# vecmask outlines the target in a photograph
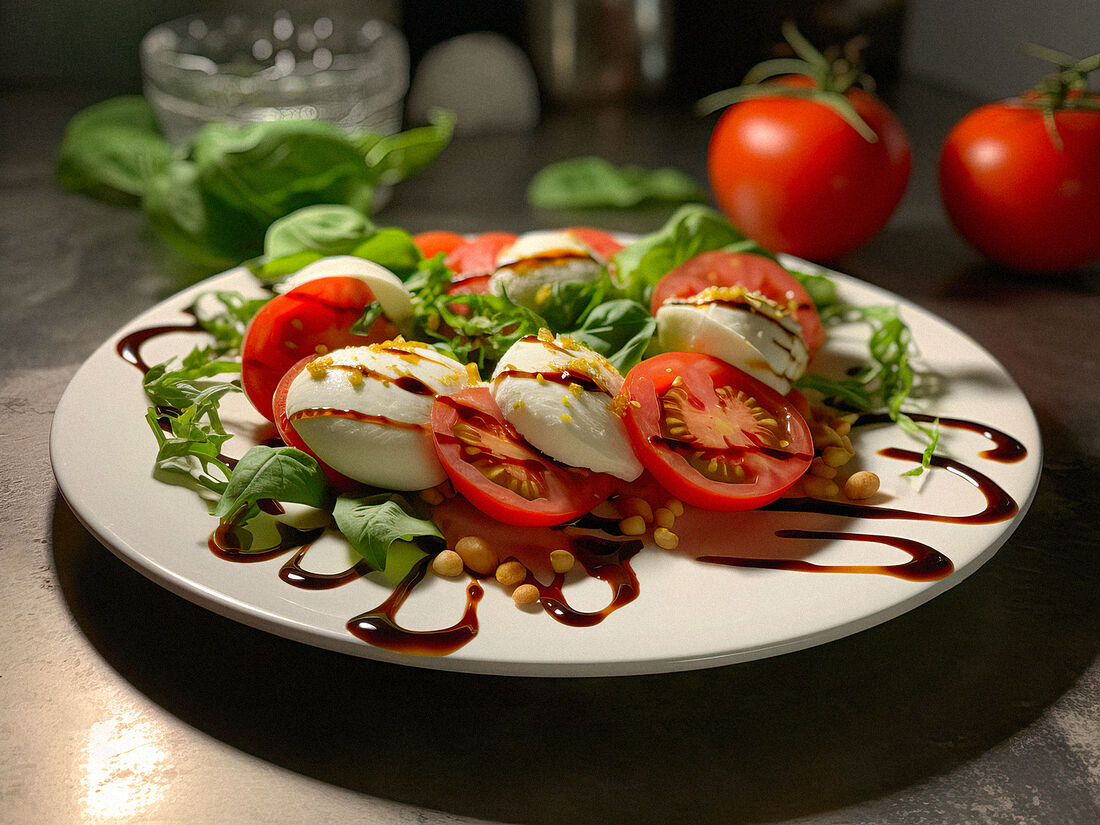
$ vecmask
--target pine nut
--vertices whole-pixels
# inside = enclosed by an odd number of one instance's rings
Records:
[[[459,575],[463,572],[463,561],[459,554],[452,550],[447,549],[442,551],[436,555],[432,562],[432,568],[433,572],[440,576],[447,577],[455,577]]]
[[[845,496],[851,500],[862,500],[872,497],[880,488],[880,479],[875,473],[868,471],[858,471],[850,476],[845,483],[844,488]]]

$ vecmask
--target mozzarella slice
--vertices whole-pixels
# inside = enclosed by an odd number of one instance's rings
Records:
[[[639,477],[643,469],[630,444],[620,415],[616,412],[613,402],[622,385],[623,378],[606,359],[580,344],[567,338],[555,338],[545,331],[538,336],[528,336],[515,343],[500,360],[491,380],[491,390],[503,415],[532,446],[563,464],[611,474],[629,481]]]
[[[340,473],[365,484],[397,490],[416,490],[436,486],[447,477],[436,455],[428,419],[435,396],[449,395],[469,385],[472,374],[462,363],[441,354],[423,343],[392,342],[339,349],[313,360],[289,385],[285,410],[296,432],[319,458]]]
[[[661,306],[656,313],[658,344],[663,351],[683,351],[709,353],[750,374],[783,394],[789,392],[793,382],[805,372],[809,357],[799,322],[785,308],[762,295],[735,287],[712,287],[689,299],[671,299]]]
[[[604,263],[600,256],[585,243],[567,232],[551,231],[547,232],[530,232],[519,236],[514,243],[500,252],[497,259],[497,269],[490,278],[489,289],[492,294],[507,297],[514,303],[538,311],[550,298],[553,284],[560,282],[591,282],[601,278]]]
[[[414,314],[411,294],[404,284],[394,273],[377,263],[351,255],[342,255],[323,258],[307,265],[279,285],[278,291],[285,292],[304,283],[318,278],[340,276],[357,278],[369,286],[385,315],[400,329]]]

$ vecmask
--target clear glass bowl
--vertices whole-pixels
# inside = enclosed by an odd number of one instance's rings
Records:
[[[156,26],[143,39],[140,49],[145,95],[151,103],[169,140],[178,143],[190,137],[204,122],[217,119],[243,123],[268,120],[313,119],[329,121],[350,129],[391,134],[401,129],[404,99],[409,83],[409,59],[406,39],[397,29],[382,20],[316,16],[296,19],[284,11],[269,17],[253,19],[239,14],[220,17],[191,16]]]

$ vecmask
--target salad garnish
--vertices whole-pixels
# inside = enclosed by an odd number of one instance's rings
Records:
[[[894,307],[844,305],[827,274],[786,269],[706,206],[684,207],[653,234],[625,243],[590,229],[575,230],[602,269],[597,279],[549,281],[533,293],[533,306],[518,305],[484,272],[464,276],[447,262],[477,260],[463,250],[439,250],[427,258],[406,230],[338,219],[346,207],[330,206],[293,214],[269,231],[268,253],[248,265],[270,296],[257,298],[222,290],[204,293],[192,308],[195,322],[178,328],[205,331],[210,339],[184,356],[145,368],[148,423],[158,443],[157,475],[189,481],[209,499],[219,554],[266,556],[272,549],[259,524],[290,506],[316,511],[372,569],[393,581],[424,576],[428,561],[439,576],[491,574],[513,589],[517,603],[541,602],[579,625],[599,620],[565,606],[561,579],[577,561],[596,571],[613,555],[621,567],[642,548],[642,538],[671,553],[681,544],[675,525],[690,505],[708,510],[787,509],[828,512],[875,496],[879,478],[866,471],[839,473],[855,454],[850,432],[862,422],[890,421],[922,442],[923,454],[894,449],[892,456],[922,455],[921,467],[936,465],[939,420],[906,408],[919,383],[910,331]],[[335,312],[324,291],[339,279],[322,267],[317,278],[289,280],[291,265],[366,250],[388,263],[408,294],[412,314],[399,319],[404,338],[338,348],[339,370],[325,343],[324,315],[289,319],[303,358],[280,379],[269,416],[280,435],[231,459],[233,437],[219,415],[224,397],[242,391],[242,354],[257,318],[301,306],[299,293]],[[866,361],[840,380],[809,372],[791,378],[795,388],[785,392],[706,352],[663,352],[658,314],[666,299],[672,305],[744,313],[746,324],[784,324],[784,331],[806,329],[811,357],[832,325],[860,321],[872,327]],[[412,481],[408,490],[373,488],[325,462],[325,440],[306,442],[292,422],[305,420],[338,434],[344,420],[390,424],[406,438],[436,445],[441,483]],[[483,559],[486,542],[470,529],[470,519],[521,527],[542,560]],[[391,614],[384,620],[359,616],[350,631],[374,644],[398,632]],[[327,391],[352,399],[363,382],[374,382],[382,408],[358,409],[325,400]],[[388,318],[368,296],[352,326],[363,341]],[[745,272],[742,286],[716,281],[701,290],[707,300],[685,300],[701,271],[715,279]],[[517,266],[554,266],[554,250],[535,247]],[[638,593],[633,573],[619,571],[623,589],[613,602],[621,607]],[[316,532],[287,534],[280,528],[279,548],[309,543]],[[341,241],[306,229],[320,223],[342,227]],[[683,265],[717,255],[727,269]],[[424,362],[444,371],[432,379],[415,372]],[[548,586],[531,571],[541,563],[555,582]],[[614,443],[630,461],[607,461]],[[560,233],[545,235],[540,242],[560,244]],[[479,596],[471,585],[469,615]],[[567,461],[554,451],[568,443]],[[950,418],[947,426],[972,426]]]

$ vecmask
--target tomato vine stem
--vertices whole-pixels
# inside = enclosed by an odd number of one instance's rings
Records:
[[[1054,64],[1057,68],[1048,74],[1026,94],[1013,101],[1020,105],[1040,109],[1049,137],[1060,152],[1064,146],[1054,114],[1059,111],[1087,111],[1100,112],[1100,97],[1089,93],[1088,85],[1088,75],[1100,67],[1100,53],[1079,60],[1064,52],[1037,44],[1027,44],[1025,48],[1033,56]]]
[[[782,26],[782,33],[794,56],[769,59],[756,64],[746,74],[740,86],[707,95],[696,104],[696,111],[704,115],[745,100],[762,97],[787,97],[817,102],[832,109],[867,141],[874,144],[879,137],[859,114],[847,96],[847,92],[857,86],[869,92],[874,90],[874,80],[863,71],[861,52],[866,45],[866,37],[857,37],[850,40],[841,48],[831,47],[822,52],[803,36],[793,21],[787,19]],[[792,86],[771,82],[776,78],[791,75],[805,76],[812,81],[812,87]]]

